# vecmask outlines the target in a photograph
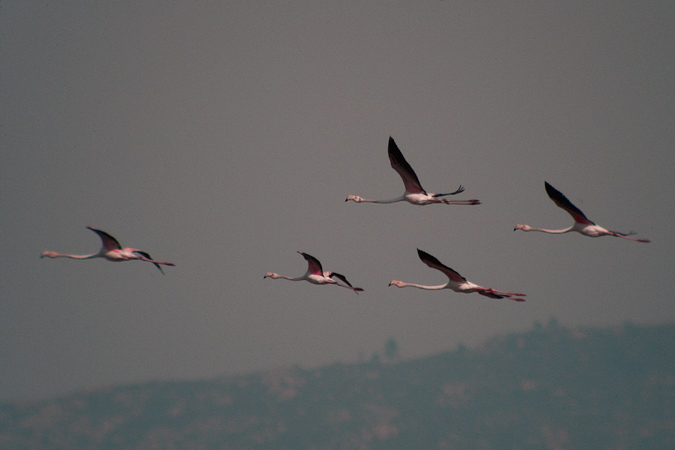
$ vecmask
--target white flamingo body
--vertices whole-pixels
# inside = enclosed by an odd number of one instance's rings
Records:
[[[461,185],[456,191],[449,193],[428,193],[423,189],[415,172],[405,159],[392,137],[389,137],[388,150],[389,159],[392,167],[399,175],[404,183],[405,189],[404,194],[398,197],[386,200],[375,200],[367,199],[354,195],[349,195],[345,201],[353,201],[357,203],[363,202],[385,204],[394,203],[403,201],[420,206],[432,204],[465,205],[476,205],[480,204],[480,200],[449,200],[441,198],[445,196],[459,194],[465,190]]]
[[[148,253],[134,248],[122,247],[116,239],[104,231],[90,227],[86,227],[95,232],[100,238],[102,242],[102,248],[96,253],[88,255],[79,255],[59,253],[52,251],[45,251],[41,254],[41,258],[47,257],[52,258],[88,259],[101,258],[114,262],[118,262],[134,260],[144,261],[153,263],[163,274],[164,272],[160,265],[174,266],[173,263],[154,260]]]
[[[429,286],[413,283],[408,283],[396,280],[392,280],[388,286],[394,285],[400,288],[407,287],[413,287],[428,290],[437,290],[448,289],[460,293],[476,293],[490,298],[499,299],[505,298],[511,300],[520,302],[525,301],[526,294],[520,293],[513,293],[480,286],[467,280],[454,270],[441,263],[438,259],[427,253],[418,249],[418,254],[423,263],[430,267],[443,272],[448,278],[447,284]]]
[[[363,289],[359,287],[353,287],[347,280],[345,276],[335,272],[324,272],[320,262],[314,257],[306,253],[298,251],[308,262],[308,269],[306,273],[299,277],[291,277],[271,272],[266,273],[264,278],[281,279],[286,279],[292,281],[307,281],[312,284],[321,285],[331,284],[347,288],[358,294],[359,291],[363,291]]]
[[[515,226],[514,231],[519,229],[526,232],[535,231],[553,234],[561,234],[571,232],[577,232],[586,236],[595,238],[605,236],[611,236],[623,238],[643,243],[649,243],[649,239],[641,239],[630,237],[634,232],[624,233],[608,230],[596,224],[587,218],[583,212],[573,204],[559,191],[552,186],[547,182],[545,182],[545,188],[548,196],[556,205],[570,214],[574,220],[574,224],[568,228],[556,230],[533,227],[528,225],[520,224]]]

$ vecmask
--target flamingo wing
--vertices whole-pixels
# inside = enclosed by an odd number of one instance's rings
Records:
[[[391,166],[400,176],[405,186],[406,191],[410,193],[422,193],[426,194],[426,192],[422,187],[416,174],[406,160],[392,137],[389,137],[388,152]]]
[[[155,262],[149,254],[149,253],[138,250],[134,250],[132,253],[139,255],[144,259],[148,261],[153,263],[160,271],[163,275],[165,273],[164,272],[160,265]]]
[[[431,255],[419,249],[418,250],[418,254],[423,263],[424,263],[430,267],[438,270],[442,272],[452,281],[458,283],[463,283],[467,281],[467,280],[454,270],[448,267],[441,263],[438,259]]]
[[[305,259],[308,263],[308,270],[310,274],[316,275],[323,276],[323,270],[321,264],[318,259],[306,253],[298,251]]]
[[[497,299],[505,298],[505,296],[499,294],[492,289],[490,288],[486,288],[480,287],[482,288],[476,288],[476,290],[479,294],[490,298]]]
[[[556,205],[569,213],[575,221],[581,224],[594,225],[596,224],[589,220],[582,211],[575,206],[559,191],[553,187],[547,182],[545,182],[545,188],[549,197]]]
[[[363,289],[358,287],[354,288],[350,282],[348,282],[348,281],[344,275],[335,272],[331,272],[327,275],[331,278],[336,278],[345,284],[350,288],[355,291],[363,291]]]
[[[109,234],[101,230],[90,227],[86,227],[94,232],[102,239],[103,248],[109,251],[122,249],[120,243],[113,237]]]
[[[524,302],[526,294],[520,293],[512,293],[489,288],[480,287],[475,289],[479,294],[490,298],[497,299],[504,299],[504,298],[520,302]]]

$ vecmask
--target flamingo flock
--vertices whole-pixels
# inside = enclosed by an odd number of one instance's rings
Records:
[[[360,203],[373,203],[386,204],[404,201],[419,206],[434,204],[457,205],[480,205],[480,201],[476,199],[464,200],[449,200],[443,197],[460,194],[465,190],[462,185],[451,193],[430,193],[423,189],[416,174],[405,158],[392,137],[389,137],[388,154],[391,166],[401,177],[405,189],[402,196],[386,200],[373,200],[350,194],[345,200]],[[475,293],[493,299],[506,299],[524,303],[526,294],[509,292],[481,286],[471,282],[427,252],[417,249],[419,258],[424,264],[445,274],[449,280],[444,284],[432,286],[393,280],[388,284],[401,288],[410,287],[427,290],[450,290],[460,293]],[[574,224],[568,228],[557,230],[544,229],[521,224],[516,225],[514,230],[533,231],[554,234],[576,232],[589,237],[612,236],[631,240],[642,243],[650,243],[648,239],[631,237],[634,232],[624,233],[608,230],[591,221],[559,191],[545,181],[545,191],[553,202],[572,216]],[[96,253],[85,255],[78,255],[44,251],[40,257],[55,258],[88,259],[103,258],[109,261],[117,262],[134,260],[153,263],[163,274],[162,266],[174,266],[173,263],[155,260],[146,252],[133,248],[125,248],[111,235],[99,229],[86,227],[98,235],[102,243],[101,249]],[[334,285],[348,289],[357,294],[365,290],[352,285],[343,274],[335,272],[324,272],[320,261],[307,253],[298,251],[308,263],[308,268],[304,275],[297,277],[291,277],[272,272],[266,273],[263,278],[282,279],[293,281],[305,281],[317,285]]]

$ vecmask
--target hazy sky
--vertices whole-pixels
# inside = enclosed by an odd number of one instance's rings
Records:
[[[552,317],[569,326],[609,326],[627,321],[644,324],[675,321],[674,242],[672,228],[675,221],[675,2],[486,2],[445,0],[422,2],[385,1],[353,2],[41,2],[5,1],[0,3],[0,229],[0,399],[32,398],[61,394],[80,388],[149,380],[210,377],[296,364],[306,367],[369,356],[393,336],[405,358],[478,343],[495,334],[525,330]],[[402,181],[389,165],[386,142],[391,134],[429,192],[467,188],[458,198],[479,198],[482,206],[345,204],[347,194],[386,199],[403,194]],[[555,186],[599,225],[653,239],[651,245],[610,238],[513,232],[518,222],[548,228],[568,228],[572,219],[545,196],[544,180]],[[419,261],[415,248],[426,250],[476,284],[528,294],[525,304],[480,296],[387,287],[391,279],[438,285],[447,279]],[[87,254],[97,251],[101,242],[86,226],[107,230],[125,246],[142,248],[158,259],[177,263],[162,276],[150,263],[39,259],[42,250]],[[262,278],[268,270],[298,277],[308,267],[296,250],[306,251],[365,290],[360,296],[341,288]]]

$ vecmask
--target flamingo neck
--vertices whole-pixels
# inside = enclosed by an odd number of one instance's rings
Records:
[[[552,234],[562,234],[567,233],[574,230],[572,229],[575,227],[571,227],[566,229],[555,230],[539,228],[534,227],[530,227],[529,229],[522,231],[534,231],[547,233]]]
[[[405,196],[401,196],[396,198],[383,200],[376,200],[362,199],[362,202],[366,202],[382,204],[389,204],[403,201],[405,200]]]
[[[50,253],[45,252],[41,257],[59,258],[82,259],[91,259],[99,257],[101,257],[101,254],[99,253],[88,255],[82,255],[64,254],[53,252],[48,252]]]
[[[301,281],[306,280],[306,278],[305,276],[297,277],[293,277],[282,275],[280,275],[276,274],[278,275],[274,278],[279,278],[288,280],[293,281]]]
[[[413,283],[409,283],[401,282],[399,286],[400,287],[412,287],[427,290],[441,290],[447,288],[447,284],[443,285],[432,286],[424,285]]]

